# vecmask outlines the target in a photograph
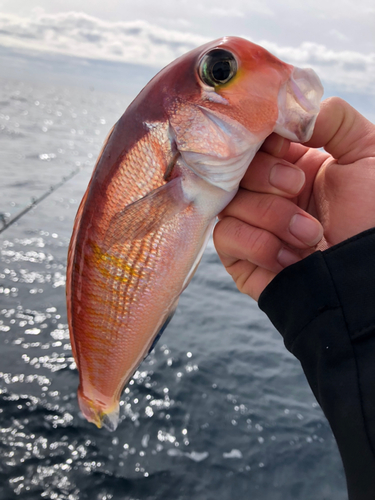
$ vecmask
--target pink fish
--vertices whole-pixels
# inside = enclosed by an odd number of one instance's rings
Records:
[[[80,408],[87,420],[112,430],[117,427],[121,392],[175,311],[180,294],[188,284],[200,260],[217,215],[232,199],[247,168],[265,138],[274,131],[291,140],[303,142],[311,137],[323,90],[318,78],[312,70],[295,68],[279,60],[261,47],[240,38],[226,37],[193,50],[179,58],[157,74],[132,103],[112,130],[104,146],[77,214],[68,256],[67,298],[71,342],[80,377],[78,396]]]

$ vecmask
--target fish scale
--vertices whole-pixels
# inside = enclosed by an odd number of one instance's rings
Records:
[[[169,248],[170,240],[173,235],[178,238],[181,222],[178,217],[173,223],[167,223],[157,231],[149,233],[144,239],[114,245],[110,250],[103,251],[98,243],[90,240],[83,250],[76,246],[77,260],[80,261],[80,253],[85,251],[84,268],[79,271],[80,277],[89,284],[84,302],[84,312],[77,316],[73,326],[75,330],[76,356],[86,378],[81,383],[81,390],[95,398],[103,405],[114,395],[118,397],[122,387],[122,363],[117,363],[118,369],[114,370],[113,351],[121,352],[121,360],[126,363],[128,357],[139,356],[138,343],[146,345],[139,360],[144,356],[149,345],[149,339],[142,338],[142,331],[147,329],[144,319],[150,316],[149,311],[137,306],[143,297],[154,291],[150,287],[155,274],[167,276],[170,271],[175,275],[185,276],[189,269],[174,269],[169,263],[174,257]],[[169,292],[160,289],[160,295],[164,294],[169,302],[173,301],[177,291],[171,286]],[[155,308],[154,317],[159,318],[164,316],[164,306],[159,306],[159,310]],[[90,342],[90,354],[86,353],[80,338]],[[185,214],[181,214],[180,218],[186,226]],[[101,394],[92,388],[101,387]],[[131,372],[125,375],[132,375],[135,368],[131,368]],[[134,336],[134,331],[139,331],[138,335]],[[191,263],[187,262],[187,267],[191,267]],[[190,261],[194,258],[193,254]],[[84,358],[85,362],[80,361]]]
[[[301,70],[284,63],[260,47],[240,38],[226,37],[198,48],[182,56],[161,71],[140,93],[113,128],[104,146],[77,214],[68,255],[67,286],[68,319],[72,346],[80,378],[78,401],[84,416],[99,427],[116,428],[119,417],[119,400],[123,388],[173,316],[180,295],[191,279],[200,260],[217,215],[232,199],[249,164],[266,137],[273,131],[291,139],[304,142],[311,136],[322,93],[321,83],[312,70]]]

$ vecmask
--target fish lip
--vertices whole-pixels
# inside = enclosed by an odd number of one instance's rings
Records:
[[[312,135],[316,119],[320,109],[320,103],[324,90],[319,78],[315,72],[311,69],[294,67],[287,82],[281,87],[278,98],[279,110],[279,114],[274,131],[280,135],[290,140],[303,143],[309,140]]]

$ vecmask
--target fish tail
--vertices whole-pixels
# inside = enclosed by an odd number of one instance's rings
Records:
[[[80,387],[77,395],[80,409],[84,416],[88,421],[93,423],[99,428],[103,427],[110,431],[115,431],[118,425],[119,419],[119,404],[114,405],[109,411],[100,407],[92,400],[85,396]]]

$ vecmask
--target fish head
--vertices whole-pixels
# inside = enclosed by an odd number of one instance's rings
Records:
[[[216,101],[220,105],[220,111],[235,119],[254,134],[261,137],[270,130],[297,142],[305,142],[310,139],[323,92],[323,88],[318,77],[312,69],[297,68],[280,60],[262,47],[241,38],[229,37],[222,39],[216,46],[205,51],[198,61],[196,72],[203,90],[200,97],[204,101]],[[229,113],[224,110],[230,108]]]
[[[170,136],[186,165],[210,183],[227,191],[236,190],[250,162],[266,137],[273,132],[296,142],[305,142],[310,139],[318,112],[323,89],[319,79],[313,70],[296,68],[280,60],[258,45],[237,37],[226,37],[205,45],[186,54],[167,67],[159,76],[164,93],[163,105],[170,124]]]

